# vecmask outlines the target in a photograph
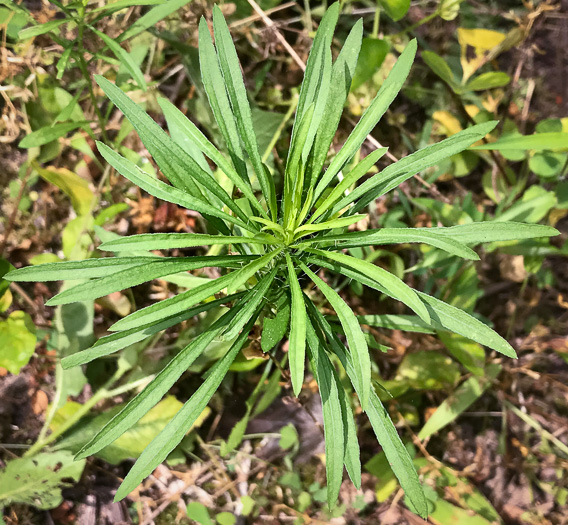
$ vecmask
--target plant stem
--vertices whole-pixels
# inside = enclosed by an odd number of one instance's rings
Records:
[[[412,32],[419,27],[424,24],[437,17],[438,15],[438,10],[435,10],[434,12],[419,21],[407,28],[391,36],[392,39],[399,37],[409,32]]]

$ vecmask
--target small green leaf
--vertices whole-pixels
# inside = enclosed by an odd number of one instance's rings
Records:
[[[494,72],[488,72],[480,75],[471,80],[465,85],[464,90],[469,91],[480,91],[506,86],[510,81],[510,76],[503,72],[498,71]]]
[[[267,352],[273,349],[282,339],[285,335],[290,322],[290,308],[291,310],[290,299],[287,293],[282,293],[279,298],[276,304],[276,314],[274,318],[264,317],[263,324],[263,328],[261,336],[261,347],[264,352]]]
[[[431,51],[422,51],[422,57],[427,66],[439,77],[451,87],[456,88],[456,84],[453,73],[447,63],[442,57],[435,53]]]
[[[398,21],[404,17],[408,11],[410,7],[410,0],[379,0],[380,4],[391,19],[395,21]]]
[[[368,80],[372,78],[374,74],[378,71],[386,57],[390,49],[390,45],[384,40],[376,38],[363,38],[356,69],[353,78],[351,88],[355,90]]]

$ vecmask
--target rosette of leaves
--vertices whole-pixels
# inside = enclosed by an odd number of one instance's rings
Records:
[[[336,502],[345,467],[354,484],[360,487],[361,469],[352,406],[356,401],[367,415],[379,441],[415,512],[427,516],[426,501],[412,461],[371,382],[371,354],[356,315],[339,295],[319,274],[319,270],[339,273],[403,303],[415,313],[415,323],[458,333],[510,357],[516,357],[513,347],[478,319],[429,295],[416,291],[385,269],[345,253],[349,248],[400,243],[423,243],[465,259],[479,259],[472,246],[479,243],[556,235],[556,229],[541,225],[489,222],[450,227],[383,229],[349,232],[346,228],[363,218],[367,205],[421,171],[473,145],[493,129],[495,121],[476,125],[408,156],[366,179],[366,175],[387,150],[375,150],[352,168],[347,167],[400,90],[410,70],[418,46],[412,40],[404,50],[373,101],[343,145],[324,169],[355,69],[362,38],[362,21],[355,23],[336,61],[332,62],[331,43],[340,8],[337,2],[325,13],[314,40],[301,88],[281,190],[259,154],[247,94],[229,29],[218,7],[213,9],[214,44],[205,19],[199,26],[199,50],[202,81],[229,155],[222,154],[191,121],[167,101],[160,101],[173,135],[186,141],[183,148],[117,87],[100,76],[96,80],[109,98],[129,119],[170,185],[153,177],[104,144],[97,144],[101,155],[115,170],[156,198],[199,212],[210,224],[212,234],[167,233],[135,235],[105,242],[100,248],[121,256],[41,265],[13,271],[6,277],[12,281],[86,280],[52,297],[49,306],[96,298],[181,271],[211,267],[222,268],[223,276],[130,314],[110,327],[113,332],[88,349],[62,359],[66,369],[118,351],[218,305],[231,305],[219,319],[181,350],[161,372],[77,454],[79,459],[95,453],[118,438],[166,395],[169,389],[215,338],[233,341],[230,350],[208,371],[201,386],[143,452],[116,493],[116,499],[124,498],[165,459],[190,428],[220,384],[260,316],[264,318],[263,350],[270,353],[285,336],[289,337],[288,363],[292,388],[297,396],[304,380],[306,359],[318,384],[322,397],[329,504]],[[219,245],[219,255],[184,257],[128,256],[135,252]],[[337,315],[338,323],[329,321],[303,289],[313,284]],[[232,181],[231,192],[217,182],[204,156]],[[333,362],[340,362],[351,382],[356,398],[343,388]]]

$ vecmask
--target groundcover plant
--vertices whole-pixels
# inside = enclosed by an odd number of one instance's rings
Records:
[[[178,353],[160,373],[78,453],[78,459],[90,456],[110,444],[155,406],[193,362],[215,340],[223,339],[232,343],[226,354],[208,371],[201,386],[138,458],[115,496],[122,500],[169,455],[200,415],[247,341],[253,325],[263,319],[262,349],[272,353],[285,336],[290,340],[287,356],[292,388],[297,396],[302,389],[307,358],[322,398],[329,505],[337,500],[344,467],[357,488],[361,481],[359,450],[352,408],[357,399],[343,388],[335,365],[343,367],[414,512],[426,517],[428,508],[416,470],[371,380],[371,358],[365,336],[353,311],[320,273],[337,272],[405,304],[417,315],[404,318],[408,321],[458,333],[514,359],[515,349],[484,323],[466,313],[431,296],[415,290],[385,269],[347,254],[350,248],[399,243],[423,243],[465,259],[480,259],[471,247],[483,242],[504,241],[557,235],[555,228],[532,224],[493,222],[429,228],[385,228],[363,231],[348,231],[348,227],[361,220],[368,205],[414,175],[475,144],[494,128],[496,121],[478,124],[410,155],[367,178],[368,173],[387,150],[378,148],[358,163],[351,162],[368,134],[373,130],[403,85],[413,62],[417,46],[414,40],[406,46],[372,103],[325,170],[328,153],[342,113],[361,46],[362,22],[356,22],[336,60],[332,62],[331,41],[339,13],[338,3],[328,9],[315,36],[300,93],[281,190],[259,154],[247,95],[236,52],[226,23],[218,7],[213,11],[214,41],[203,18],[199,27],[199,56],[203,83],[229,156],[222,153],[182,113],[166,100],[159,100],[173,136],[182,136],[190,146],[185,150],[116,86],[99,75],[95,81],[131,122],[169,184],[151,176],[103,143],[97,143],[100,154],[115,170],[153,196],[200,213],[207,221],[213,234],[169,233],[135,235],[105,242],[99,249],[120,254],[113,257],[47,264],[15,270],[5,277],[13,281],[83,280],[48,300],[49,306],[96,298],[174,273],[208,267],[223,268],[223,276],[123,317],[110,328],[114,333],[100,339],[93,347],[62,359],[65,368],[81,365],[121,350],[200,313],[224,305],[229,306],[223,315]],[[139,256],[139,252],[218,245],[217,255],[177,257]],[[304,289],[318,290],[337,316],[325,317]],[[216,180],[205,157],[232,183],[230,192]]]

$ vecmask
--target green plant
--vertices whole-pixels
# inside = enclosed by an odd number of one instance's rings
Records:
[[[366,338],[353,311],[317,273],[316,267],[338,273],[402,302],[418,315],[404,318],[408,325],[452,331],[514,358],[515,350],[487,325],[459,309],[412,288],[383,268],[343,253],[356,247],[402,243],[423,243],[471,261],[479,258],[470,246],[481,243],[557,235],[555,228],[532,224],[489,222],[434,228],[391,228],[347,232],[346,228],[362,219],[367,205],[421,171],[471,146],[489,133],[496,122],[481,123],[408,156],[361,182],[387,149],[375,150],[353,167],[351,161],[400,90],[410,70],[416,50],[416,41],[409,42],[373,101],[327,169],[323,170],[351,83],[362,39],[362,21],[354,26],[334,64],[330,47],[340,8],[337,2],[326,12],[314,40],[301,89],[281,190],[259,154],[247,95],[230,33],[218,7],[213,12],[215,47],[204,18],[199,26],[199,49],[203,84],[231,160],[218,151],[191,121],[166,100],[159,101],[174,135],[184,136],[194,147],[184,150],[116,86],[100,76],[96,80],[109,98],[127,116],[170,184],[159,181],[104,144],[98,143],[99,154],[118,172],[155,197],[201,213],[215,234],[178,233],[137,235],[104,242],[100,249],[119,253],[118,257],[45,264],[12,271],[5,278],[14,281],[86,280],[47,301],[52,306],[93,299],[181,271],[215,267],[228,270],[222,277],[128,315],[110,327],[116,333],[102,338],[90,348],[63,358],[63,368],[81,365],[123,349],[213,307],[206,300],[226,289],[227,295],[214,303],[232,305],[221,317],[193,340],[76,455],[83,459],[113,442],[157,404],[181,375],[216,338],[233,342],[229,350],[208,372],[202,385],[143,452],[116,494],[116,499],[124,498],[169,455],[201,413],[246,342],[254,324],[263,318],[262,347],[270,353],[289,331],[288,362],[292,387],[296,396],[302,387],[306,354],[319,387],[323,406],[329,505],[337,500],[344,466],[356,486],[360,486],[361,470],[351,398],[343,387],[331,358],[338,359],[346,372],[394,472],[417,514],[427,516],[426,500],[413,463],[371,381],[371,359]],[[187,257],[140,256],[140,252],[198,246],[234,247],[237,253]],[[305,286],[311,281],[337,314],[339,325],[321,313]],[[205,154],[232,183],[221,186],[204,161]]]

